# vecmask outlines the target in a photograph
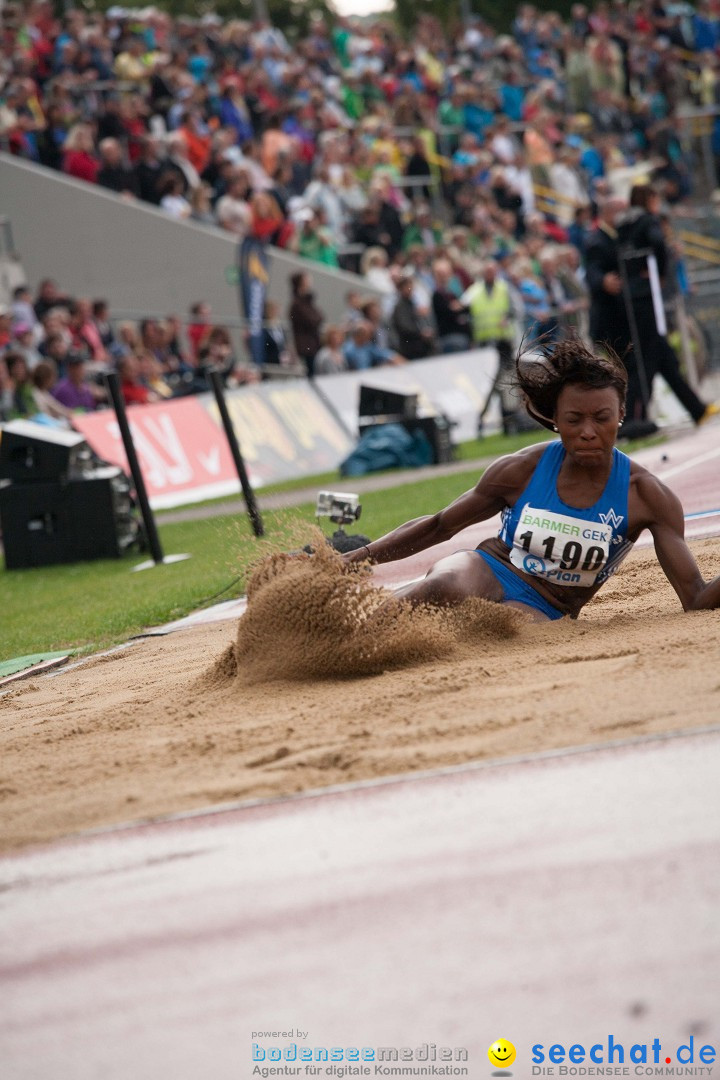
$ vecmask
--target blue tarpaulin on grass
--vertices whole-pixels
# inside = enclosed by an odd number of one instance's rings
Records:
[[[360,476],[369,472],[398,467],[410,468],[426,466],[433,463],[433,451],[429,440],[420,428],[411,433],[399,424],[386,424],[370,428],[365,431],[356,447],[340,465],[341,476]]]

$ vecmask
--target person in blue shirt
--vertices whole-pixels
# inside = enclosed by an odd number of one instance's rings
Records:
[[[348,337],[343,346],[343,354],[349,370],[366,370],[370,368],[384,365],[402,363],[404,359],[390,350],[376,345],[373,341],[373,326],[368,322],[364,320],[356,323],[351,329]]]
[[[416,518],[366,546],[343,556],[345,562],[381,563],[404,558],[448,540],[467,527],[501,513],[500,533],[471,550],[461,550],[436,562],[424,579],[401,588],[394,597],[414,604],[455,605],[475,596],[519,609],[539,621],[574,617],[616,570],[644,528],[652,533],[659,563],[686,611],[720,607],[720,577],[706,583],[684,538],[684,516],[680,501],[658,478],[620,452],[614,444],[623,419],[627,376],[619,357],[592,353],[579,338],[573,337],[516,360],[516,379],[531,417],[558,434],[558,439],[501,458],[487,469],[475,486],[438,513]]]

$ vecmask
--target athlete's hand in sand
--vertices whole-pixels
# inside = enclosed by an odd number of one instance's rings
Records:
[[[350,566],[356,564],[373,561],[368,546],[364,546],[342,554],[341,558],[343,566]]]

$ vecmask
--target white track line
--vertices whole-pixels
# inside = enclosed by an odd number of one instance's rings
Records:
[[[720,456],[720,447],[689,459],[671,468],[656,474],[659,479],[663,481],[682,472]]]

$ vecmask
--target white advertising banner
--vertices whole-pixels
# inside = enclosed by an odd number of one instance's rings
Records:
[[[410,362],[403,365],[382,367],[317,377],[314,381],[316,388],[338,416],[348,431],[355,435],[358,429],[358,404],[361,385],[386,389],[394,392],[419,394],[420,415],[442,413],[453,423],[452,442],[466,441],[477,437],[478,417],[492,388],[498,365],[498,355],[496,348],[488,347],[442,357]],[[502,428],[499,403],[496,396],[485,418],[484,431],[494,432]]]

